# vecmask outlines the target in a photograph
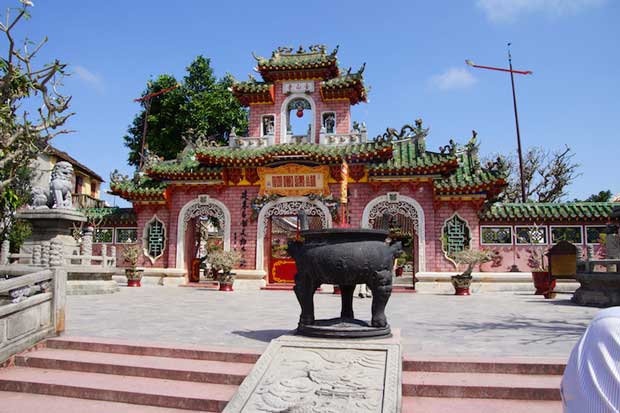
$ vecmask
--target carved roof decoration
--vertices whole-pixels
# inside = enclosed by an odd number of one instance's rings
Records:
[[[338,76],[340,72],[338,67],[337,56],[338,46],[329,54],[325,45],[310,45],[307,51],[301,46],[295,51],[290,47],[280,47],[272,52],[271,58],[266,58],[253,55],[257,62],[256,70],[260,73],[265,82],[272,82],[276,80],[294,80],[315,78],[326,79],[330,79]]]
[[[111,174],[110,181],[110,193],[121,197],[127,200],[137,203],[160,203],[165,201],[166,197],[166,193],[167,183],[159,181],[146,177],[138,177],[130,180],[128,176],[119,174],[116,170]]]
[[[482,222],[487,222],[508,221],[512,222],[521,220],[526,221],[536,221],[538,224],[546,222],[569,221],[580,221],[605,223],[610,220],[614,220],[612,216],[613,207],[619,203],[607,202],[570,202],[566,203],[496,203],[479,212],[479,216]]]

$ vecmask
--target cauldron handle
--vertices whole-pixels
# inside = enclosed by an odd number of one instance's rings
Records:
[[[304,210],[300,210],[298,213],[298,221],[300,230],[303,231],[308,230],[309,228],[308,220],[306,212]]]

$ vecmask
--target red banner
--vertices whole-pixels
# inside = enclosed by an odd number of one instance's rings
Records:
[[[271,258],[271,265],[269,277],[269,283],[287,283],[294,284],[295,282],[294,277],[297,271],[296,268],[295,260],[291,258]]]

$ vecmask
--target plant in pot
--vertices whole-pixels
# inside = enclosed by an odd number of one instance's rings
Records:
[[[232,268],[241,260],[241,254],[236,251],[231,251],[215,250],[209,256],[209,261],[212,268],[217,272],[217,276],[220,291],[233,291],[233,287],[235,274],[231,272]]]
[[[463,273],[451,277],[451,282],[455,289],[455,295],[470,295],[470,290],[471,282],[473,278],[471,274],[475,266],[493,260],[493,252],[486,250],[480,250],[466,249],[455,254],[454,261],[458,264],[466,264],[467,267]]]
[[[552,292],[556,285],[556,280],[551,278],[544,262],[544,257],[547,247],[545,246],[533,246],[528,249],[529,254],[528,261],[528,265],[531,269],[533,282],[536,290],[534,295],[544,295],[545,298],[550,298],[556,294]]]
[[[404,266],[406,262],[406,257],[402,256],[396,259],[395,277],[401,277],[403,274],[404,270]]]
[[[125,246],[122,252],[122,257],[125,262],[129,264],[129,268],[125,268],[125,275],[127,279],[127,287],[140,287],[144,269],[138,269],[137,266],[138,259],[141,253],[141,250],[139,246],[135,244]]]

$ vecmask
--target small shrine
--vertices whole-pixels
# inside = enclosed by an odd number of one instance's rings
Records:
[[[364,83],[364,64],[357,70],[343,69],[337,60],[338,47],[330,51],[322,44],[296,50],[280,46],[267,58],[254,56],[260,78],[233,83],[232,92],[241,103],[249,108],[249,125],[247,137],[230,131],[228,146],[214,146],[206,139],[190,144],[173,160],[162,160],[149,155],[141,175],[133,180],[116,174],[111,178],[111,191],[132,203],[136,221],[135,236],[141,239],[144,255],[140,264],[152,272],[182,272],[188,281],[200,280],[198,260],[204,260],[209,249],[215,245],[241,252],[242,259],[236,271],[238,281],[257,285],[294,283],[295,263],[286,250],[287,240],[296,236],[298,213],[303,210],[308,217],[311,229],[327,228],[343,223],[354,227],[381,228],[387,215],[392,238],[402,240],[405,250],[403,266],[411,273],[455,271],[454,254],[470,246],[496,248],[498,259],[488,265],[492,271],[507,271],[515,259],[514,248],[537,242],[552,243],[556,236],[573,234],[582,243],[593,242],[609,220],[610,204],[591,205],[561,204],[498,204],[487,206],[505,187],[507,171],[501,160],[484,165],[480,162],[476,130],[461,145],[452,140],[443,144],[429,144],[429,128],[419,119],[398,129],[388,128],[382,135],[369,139],[365,123],[351,120],[351,106],[367,102],[367,89]],[[534,219],[543,232],[541,240],[525,239],[518,234],[529,234]]]

